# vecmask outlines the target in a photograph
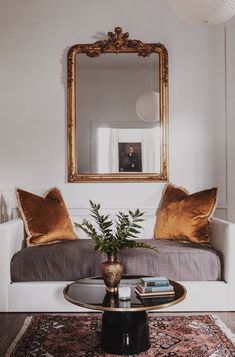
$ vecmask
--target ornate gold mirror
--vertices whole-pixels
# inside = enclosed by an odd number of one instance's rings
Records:
[[[166,48],[161,43],[143,43],[138,40],[129,40],[129,33],[123,33],[121,27],[116,27],[114,33],[109,32],[106,40],[96,42],[92,44],[77,44],[71,47],[68,54],[68,182],[125,182],[162,181],[168,179],[168,56]]]

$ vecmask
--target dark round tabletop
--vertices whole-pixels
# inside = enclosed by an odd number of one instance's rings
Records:
[[[149,298],[138,297],[135,291],[136,284],[140,283],[140,276],[135,276],[132,275],[128,276],[123,276],[121,283],[128,283],[131,287],[131,300],[123,301],[118,298],[118,294],[114,294],[106,293],[104,283],[102,277],[92,277],[79,280],[66,286],[64,290],[64,295],[65,299],[74,304],[80,306],[91,309],[105,311],[141,311],[161,309],[178,303],[186,298],[186,289],[180,284],[174,281],[170,280],[170,284],[174,286],[175,295],[171,297],[153,297]]]

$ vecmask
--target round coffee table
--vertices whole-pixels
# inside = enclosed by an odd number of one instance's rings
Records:
[[[127,301],[123,301],[119,300],[118,295],[114,294],[106,293],[104,283],[102,277],[93,277],[79,280],[66,286],[64,290],[64,296],[69,302],[89,309],[100,310],[103,312],[102,317],[101,346],[104,351],[114,354],[137,354],[150,348],[149,327],[147,310],[156,310],[176,304],[183,300],[186,296],[186,289],[180,284],[171,280],[170,283],[174,286],[175,294],[172,298],[138,298],[135,292],[136,283],[140,283],[140,276],[131,276],[123,276],[121,282],[130,284],[131,288],[131,299]]]

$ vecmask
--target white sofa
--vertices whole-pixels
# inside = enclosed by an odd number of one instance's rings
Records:
[[[68,282],[27,282],[11,283],[10,264],[12,256],[21,249],[24,239],[24,229],[22,219],[16,219],[5,223],[0,224],[0,311],[10,312],[31,311],[37,312],[42,311],[46,312],[59,311],[69,312],[76,311],[84,311],[84,309],[73,305],[64,300],[63,293],[63,289]],[[212,247],[220,252],[223,260],[223,281],[181,281],[187,290],[187,296],[185,300],[171,308],[164,309],[167,311],[235,311],[235,224],[214,217],[211,222]],[[142,237],[148,237],[153,228],[154,218],[149,216]]]

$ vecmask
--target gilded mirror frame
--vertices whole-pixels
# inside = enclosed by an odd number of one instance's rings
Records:
[[[168,180],[168,89],[168,52],[164,45],[160,43],[144,43],[138,40],[131,40],[128,33],[123,33],[121,27],[116,27],[113,33],[108,31],[108,39],[96,42],[92,44],[77,44],[71,47],[68,52],[67,63],[67,108],[68,116],[67,120],[68,142],[68,182],[143,182],[164,181]],[[79,119],[76,114],[76,99],[77,95],[76,78],[76,74],[77,70],[76,65],[77,61],[76,59],[78,54],[84,54],[90,57],[98,57],[104,53],[135,53],[139,56],[146,57],[153,53],[159,54],[160,108],[161,144],[161,167],[159,173],[106,173],[80,173],[79,168],[77,154],[77,140],[76,129],[79,123]]]

